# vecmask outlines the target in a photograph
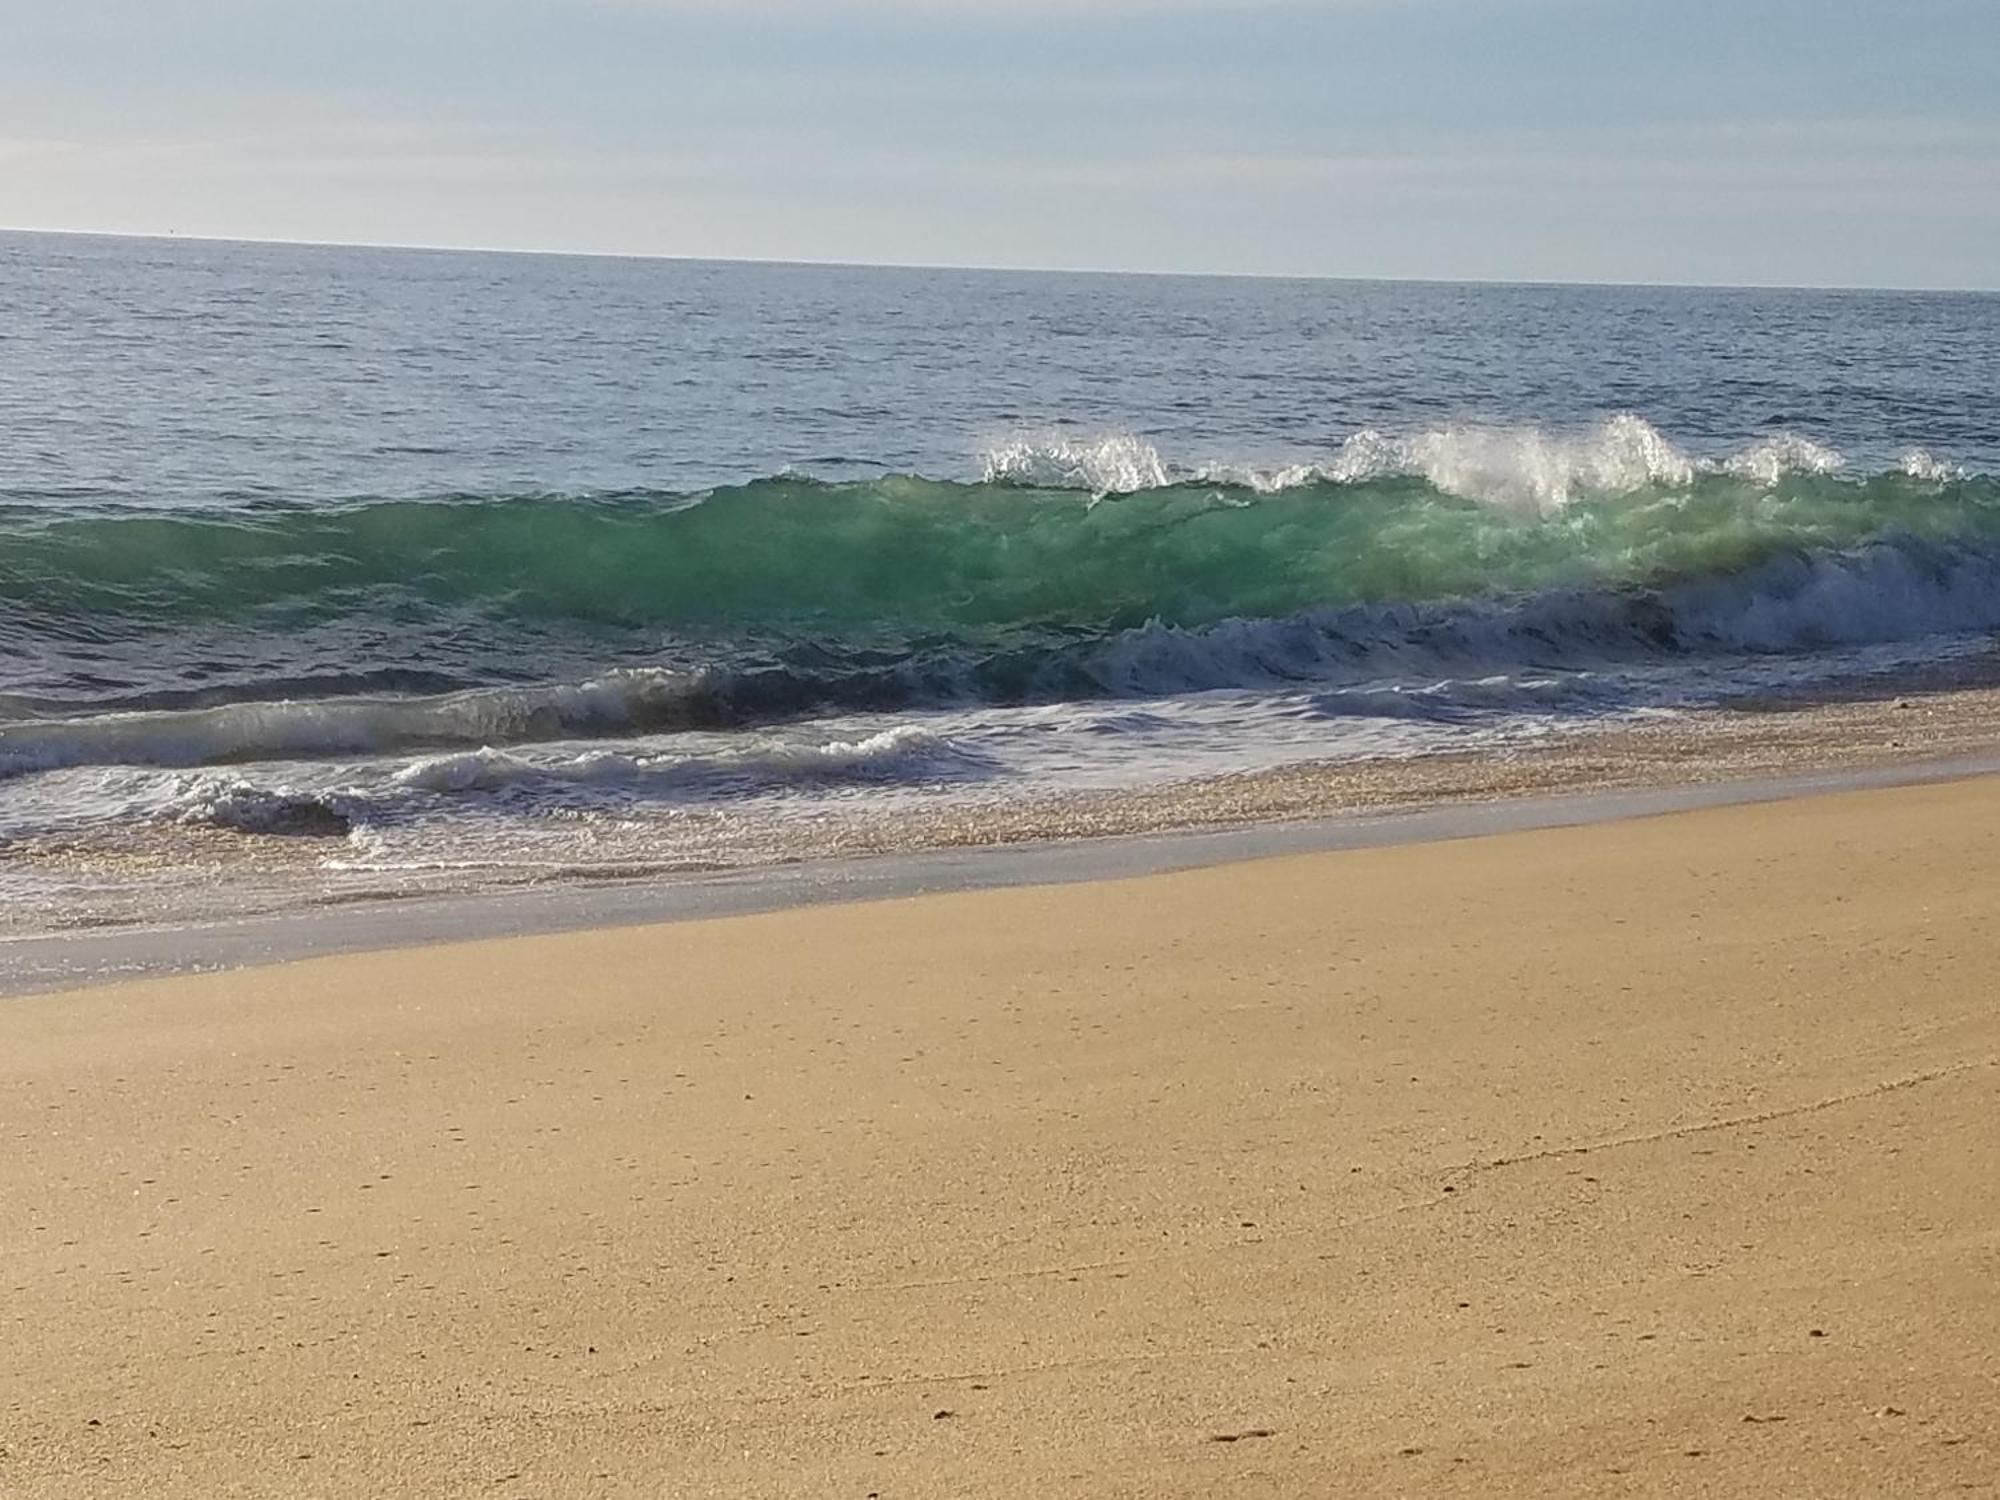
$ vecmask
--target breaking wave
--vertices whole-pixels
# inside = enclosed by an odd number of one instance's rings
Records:
[[[1635,416],[1569,436],[1527,428],[1445,428],[1400,440],[1364,431],[1321,461],[1263,470],[1173,463],[1133,435],[996,448],[977,483],[896,476],[837,484],[790,475],[700,494],[545,495],[361,501],[338,508],[249,503],[221,510],[0,511],[0,776],[90,765],[201,767],[269,759],[448,752],[416,774],[445,783],[555,774],[511,765],[508,747],[691,730],[753,728],[817,713],[1131,698],[1271,685],[1326,687],[1727,652],[1782,653],[2000,629],[2000,481],[1915,450],[1883,473],[1852,474],[1834,450],[1796,435],[1697,460]],[[564,775],[659,777],[660,765],[586,758]],[[218,815],[241,823],[319,817],[253,801]],[[827,749],[803,769],[824,774],[839,758]]]
[[[1719,653],[1780,653],[2000,629],[2000,545],[1939,541],[1899,533],[1841,552],[1784,552],[1737,571],[1635,585],[1554,587],[1527,596],[1332,606],[1183,628],[1160,621],[1084,639],[1059,634],[983,650],[959,641],[885,660],[878,652],[817,649],[810,665],[610,672],[584,682],[411,697],[239,703],[203,709],[35,720],[0,726],[0,775],[100,763],[195,767],[237,761],[462,748],[469,753],[421,763],[407,774],[434,790],[559,774],[576,778],[722,774],[619,755],[580,758],[560,773],[510,760],[503,747],[609,735],[752,727],[814,712],[1155,697],[1228,688],[1335,687],[1398,677],[1472,676],[1527,667],[1556,670]],[[848,773],[939,749],[920,738],[890,738],[789,754],[797,774]]]
[[[1793,475],[1830,475],[1846,466],[1839,451],[1798,435],[1779,434],[1717,459],[1691,458],[1645,420],[1629,413],[1614,416],[1581,434],[1555,434],[1536,427],[1466,425],[1440,428],[1402,439],[1368,429],[1349,436],[1331,457],[1264,467],[1210,463],[1185,466],[1170,463],[1151,445],[1131,434],[1010,440],[988,451],[983,470],[986,481],[1082,489],[1103,495],[1126,494],[1188,482],[1222,482],[1266,494],[1318,483],[1352,485],[1393,478],[1419,478],[1443,495],[1546,516],[1581,498],[1629,495],[1644,488],[1686,488],[1703,475],[1726,475],[1768,488]],[[1957,473],[1914,449],[1902,469],[1911,478],[1941,480]]]
[[[364,501],[333,509],[258,503],[204,511],[0,512],[0,695],[9,691],[7,664],[198,631],[290,637],[337,622],[374,621],[383,639],[365,652],[371,671],[474,685],[500,680],[557,634],[594,631],[614,645],[756,643],[777,652],[807,641],[899,651],[922,639],[999,641],[1038,630],[1103,633],[1159,622],[1183,628],[1348,604],[1499,596],[1734,572],[1785,552],[1840,551],[1897,533],[1935,540],[2000,540],[2000,482],[1917,452],[1886,473],[1850,476],[1834,451],[1800,438],[1775,438],[1723,459],[1692,461],[1636,417],[1572,438],[1525,430],[1448,429],[1401,441],[1360,433],[1325,463],[1269,471],[1169,465],[1135,439],[1007,450],[977,484],[897,477],[834,484],[790,475],[699,495],[653,493]],[[651,657],[693,667],[712,658],[693,649]],[[394,641],[424,635],[425,651],[398,662]],[[300,681],[348,675],[315,661]]]

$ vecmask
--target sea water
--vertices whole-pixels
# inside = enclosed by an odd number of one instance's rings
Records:
[[[1698,712],[1735,695],[1879,682],[1988,645],[2000,615],[2000,298],[1993,295],[1336,282],[849,268],[0,235],[0,888],[12,930],[173,914],[198,870],[209,915],[245,904],[282,868],[286,900],[783,859],[808,831],[947,809],[963,819],[1034,796],[1112,792],[1289,764],[1500,747],[1645,715]]]

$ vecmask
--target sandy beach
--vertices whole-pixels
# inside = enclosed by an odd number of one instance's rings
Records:
[[[13,998],[0,1011],[0,1496],[374,1496],[1905,1495],[1981,1492],[2000,1482],[2000,932],[2000,777],[1448,842],[1278,859],[1098,884],[999,890],[363,954]]]

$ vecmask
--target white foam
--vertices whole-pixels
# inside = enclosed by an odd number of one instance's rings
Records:
[[[1579,436],[1556,436],[1535,428],[1446,427],[1401,444],[1367,432],[1348,440],[1328,475],[1348,482],[1390,472],[1420,475],[1446,494],[1544,515],[1558,511],[1582,494],[1617,496],[1651,485],[1684,486],[1692,481],[1696,466],[1651,425],[1635,415],[1620,414]]]
[[[0,727],[0,776],[92,764],[122,763],[174,767],[240,760],[371,752],[412,745],[555,738],[559,731],[624,726],[646,717],[671,717],[674,707],[702,685],[686,674],[660,670],[613,671],[580,683],[517,689],[488,689],[409,699],[373,698],[238,703],[203,709],[104,714],[87,718],[21,722]]]
[[[836,781],[886,782],[963,776],[974,768],[970,758],[949,740],[917,725],[902,725],[854,740],[795,743],[766,739],[730,754],[703,756],[596,751],[546,758],[493,748],[418,759],[392,777],[395,786],[443,794],[489,792],[513,786],[615,786],[658,793],[679,789],[713,789],[728,783],[759,786]]]
[[[1922,448],[1912,448],[1901,454],[1898,467],[1905,476],[1917,480],[1941,483],[1965,478],[1966,474],[1962,467],[1937,458]]]
[[[1725,459],[1719,467],[1722,471],[1765,487],[1773,487],[1790,474],[1824,475],[1834,473],[1844,466],[1844,456],[1836,450],[1795,434],[1779,434],[1763,440]]]
[[[1841,452],[1799,434],[1775,434],[1736,452],[1709,458],[1691,457],[1641,416],[1621,412],[1582,432],[1562,433],[1531,426],[1450,424],[1405,437],[1367,428],[1349,436],[1329,459],[1263,465],[1235,462],[1175,463],[1134,434],[1110,433],[1090,438],[1024,437],[998,445],[984,455],[984,479],[1117,495],[1182,483],[1215,483],[1271,494],[1318,482],[1351,484],[1396,477],[1422,478],[1443,493],[1532,515],[1551,516],[1580,498],[1625,496],[1649,489],[1687,487],[1702,473],[1725,474],[1768,489],[1792,474],[1827,475],[1845,467]],[[1958,473],[1913,450],[1902,467],[1914,477],[1946,479]]]
[[[520,783],[558,780],[579,783],[621,783],[643,775],[646,763],[641,757],[613,752],[594,752],[547,764],[491,746],[476,750],[421,758],[397,771],[391,779],[398,786],[445,794],[490,791]]]
[[[249,833],[335,835],[349,832],[353,816],[343,797],[282,786],[261,786],[241,778],[204,775],[182,779],[178,789],[170,792],[162,812],[163,820],[187,826],[211,826]]]
[[[1098,494],[1125,493],[1161,487],[1173,481],[1157,450],[1142,439],[1127,433],[1111,433],[1092,438],[1045,437],[1014,439],[991,450],[984,457],[984,479],[989,482],[1010,482],[1050,487],[1084,489]]]

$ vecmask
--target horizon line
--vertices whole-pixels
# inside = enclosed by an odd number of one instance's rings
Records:
[[[1914,295],[1992,296],[2000,293],[2000,285],[1974,286],[1753,281],[1653,281],[1615,278],[1499,277],[1307,272],[1139,269],[1135,268],[976,264],[917,261],[869,261],[768,256],[723,256],[641,251],[560,249],[368,240],[334,240],[157,231],[107,230],[0,225],[0,235],[136,240],[219,245],[606,260],[800,269],[956,272],[983,275],[1056,275],[1197,280],[1231,280],[1499,287],[1559,287],[1607,289],[1859,293]]]

